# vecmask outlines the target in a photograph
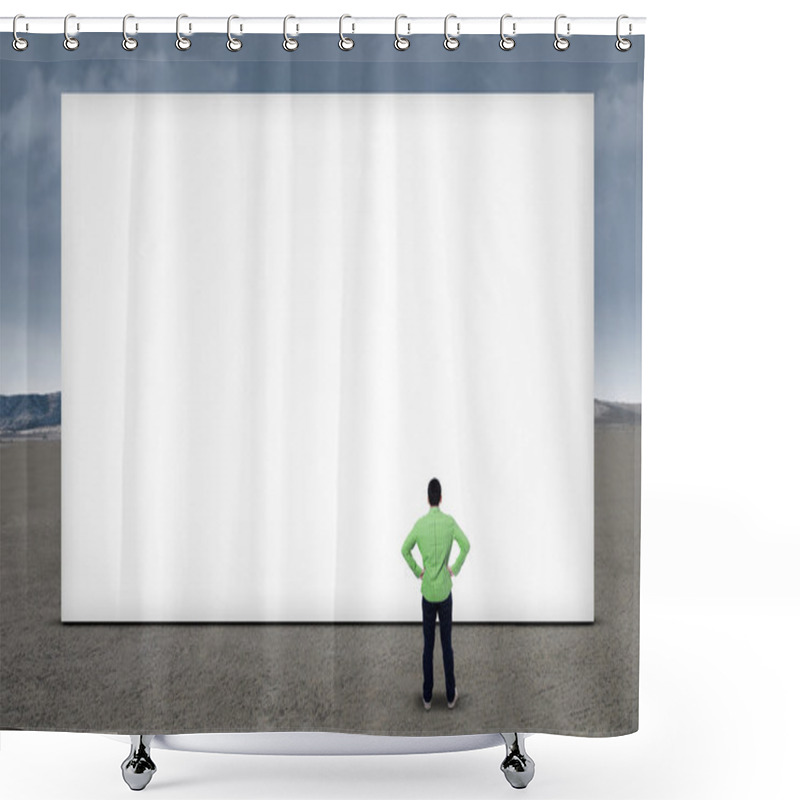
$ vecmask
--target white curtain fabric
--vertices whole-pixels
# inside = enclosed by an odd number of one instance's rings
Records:
[[[427,511],[426,483],[436,475],[443,485],[442,510],[454,516],[473,546],[455,585],[459,621],[592,621],[594,615],[593,355],[594,128],[592,94],[81,94],[62,98],[62,620],[67,621],[419,621],[420,587],[399,552],[415,520]]]

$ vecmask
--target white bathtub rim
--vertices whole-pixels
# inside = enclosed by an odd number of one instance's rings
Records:
[[[318,732],[246,732],[241,733],[155,734],[150,746],[155,749],[195,752],[250,755],[326,755],[330,756],[353,755],[399,755],[469,751],[494,747],[504,744],[500,733],[436,736],[397,736]],[[130,742],[129,736],[105,735],[116,740]]]

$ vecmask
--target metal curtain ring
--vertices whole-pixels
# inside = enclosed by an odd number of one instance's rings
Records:
[[[500,48],[506,51],[513,49],[516,43],[514,38],[505,34],[504,29],[504,23],[506,19],[512,18],[512,14],[505,14],[501,16],[500,23],[500,40],[499,44]],[[512,30],[515,34],[516,25],[512,22]]]
[[[26,18],[24,15],[18,14],[13,18],[12,29],[13,36],[12,45],[15,51],[22,52],[28,47],[29,42],[25,39],[19,36],[17,32],[17,20]]]
[[[69,19],[77,17],[75,14],[66,14],[64,21],[64,38],[63,47],[69,51],[74,51],[79,47],[79,43],[78,39],[69,35],[68,26]]]
[[[288,52],[294,52],[299,46],[299,39],[290,37],[288,33],[288,21],[291,19],[297,19],[292,15],[288,15],[284,18],[283,31],[284,40],[282,44],[283,48]],[[295,30],[299,30],[299,26],[298,28]]]
[[[131,37],[127,34],[127,23],[128,19],[136,18],[131,14],[127,14],[123,17],[122,28],[122,33],[123,37],[121,45],[127,51],[134,51],[138,46],[138,39]]]
[[[407,50],[410,46],[410,38],[401,37],[399,33],[399,23],[400,19],[407,19],[406,15],[400,14],[395,19],[395,38],[394,47],[399,51]],[[410,36],[410,23],[407,23],[407,36]]]
[[[240,18],[236,15],[232,15],[228,17],[227,28],[227,34],[228,40],[226,44],[227,49],[232,52],[237,52],[242,48],[243,44],[242,40],[233,36],[231,32],[231,21]]]
[[[559,51],[565,51],[570,45],[569,39],[562,37],[559,33],[558,28],[559,20],[568,18],[564,14],[560,14],[555,17],[554,28],[554,36],[555,34],[554,47]],[[569,37],[570,29],[570,24],[568,21],[567,26],[567,34]]]
[[[343,23],[345,19],[353,19],[349,14],[345,14],[340,17],[339,24],[339,40],[338,45],[341,50],[346,51],[353,49],[355,43],[353,39],[344,36],[343,29]],[[355,26],[353,22],[352,27],[353,33],[355,29]]]
[[[449,14],[445,17],[444,24],[444,37],[443,45],[447,50],[452,51],[458,49],[460,42],[457,37],[460,30],[460,23],[457,23],[457,32],[456,36],[451,36],[448,31],[448,23],[450,19],[458,18],[456,14]]]
[[[628,15],[621,15],[617,18],[616,27],[616,36],[617,40],[614,46],[621,52],[627,52],[632,46],[632,40],[622,37],[620,33],[620,24],[622,19],[628,19]],[[629,23],[629,35],[631,31],[631,27]]]
[[[188,18],[188,14],[179,14],[176,19],[176,42],[175,44],[176,48],[182,51],[188,50],[191,46],[191,40],[181,34],[180,27],[181,19]]]

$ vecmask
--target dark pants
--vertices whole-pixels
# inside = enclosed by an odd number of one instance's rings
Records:
[[[437,614],[439,618],[447,701],[451,703],[455,695],[454,655],[452,645],[452,592],[445,600],[438,603],[432,603],[422,598],[423,631],[424,637],[423,664],[423,699],[427,702],[431,702],[434,681],[433,676],[433,655],[435,639],[435,626]]]

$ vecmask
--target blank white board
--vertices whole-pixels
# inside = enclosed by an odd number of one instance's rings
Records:
[[[62,621],[419,621],[420,586],[399,553],[415,520],[427,511],[426,484],[435,475],[444,485],[442,509],[455,517],[473,545],[453,592],[456,621],[591,621],[593,617],[593,97],[580,94],[79,94],[62,96]]]

